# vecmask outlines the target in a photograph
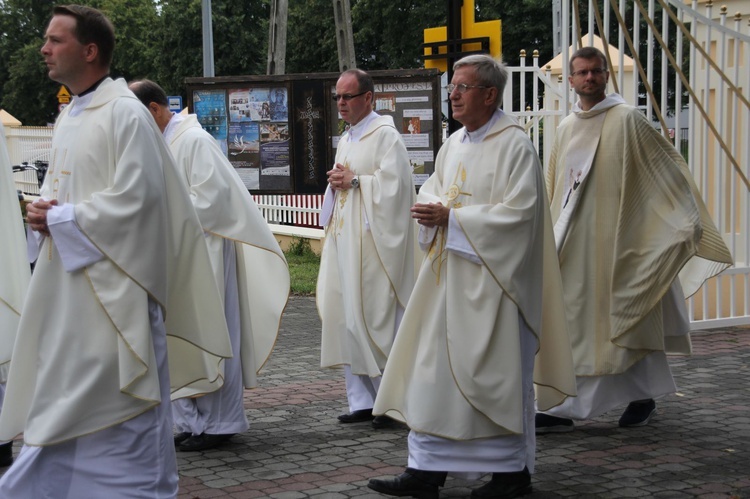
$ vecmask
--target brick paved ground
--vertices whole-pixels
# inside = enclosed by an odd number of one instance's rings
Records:
[[[529,499],[567,497],[615,498],[620,497],[746,497],[750,496],[750,329],[732,329],[693,334],[694,356],[670,359],[680,392],[659,403],[659,414],[647,428],[622,429],[617,426],[618,412],[580,424],[573,433],[541,436],[538,440],[537,471],[533,478],[534,492]],[[341,425],[335,419],[347,407],[341,372],[319,369],[319,322],[313,298],[292,298],[282,322],[282,330],[272,358],[262,372],[260,389],[246,392],[251,429],[220,450],[197,453],[178,453],[181,477],[181,499],[217,497],[240,498],[271,497],[279,499],[315,498],[383,497],[364,487],[369,478],[401,473],[406,461],[406,430],[375,430],[368,424]],[[449,478],[440,497],[466,497],[478,483]]]
[[[534,493],[528,499],[554,498],[687,497],[726,498],[750,498],[750,329],[733,328],[693,334],[694,356],[670,360],[680,392],[659,402],[659,413],[648,427],[621,430],[617,425],[618,411],[578,425],[573,433],[539,436],[536,473],[533,477]],[[400,474],[406,462],[406,429],[375,430],[368,424],[341,425],[335,419],[347,406],[341,372],[319,369],[319,322],[313,298],[294,297],[283,317],[281,334],[272,357],[260,375],[261,388],[246,392],[246,405],[251,428],[218,450],[178,454],[181,499],[270,497],[274,499],[383,497],[365,488],[368,478]],[[479,483],[449,478],[441,492],[442,498],[466,497]]]

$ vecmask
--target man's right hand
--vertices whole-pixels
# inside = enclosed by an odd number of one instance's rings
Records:
[[[58,206],[58,201],[54,199],[52,200],[39,199],[26,206],[27,218],[28,223],[32,230],[36,231],[46,236],[50,235],[47,223],[47,212],[53,206]]]

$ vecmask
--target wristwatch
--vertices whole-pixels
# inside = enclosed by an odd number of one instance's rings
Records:
[[[351,188],[355,189],[359,187],[359,180],[357,176],[356,176],[352,178],[351,183]]]

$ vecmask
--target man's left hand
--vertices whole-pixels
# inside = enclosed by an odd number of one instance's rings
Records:
[[[449,221],[450,209],[444,206],[440,203],[421,204],[417,202],[411,209],[412,218],[414,218],[420,225],[424,225],[426,227],[446,227]]]
[[[351,182],[355,175],[350,169],[345,169],[342,164],[337,163],[332,169],[327,172],[329,184],[333,190],[346,190],[351,188]]]

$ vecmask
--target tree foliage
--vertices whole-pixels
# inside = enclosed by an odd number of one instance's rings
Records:
[[[201,0],[90,0],[86,4],[103,11],[115,25],[116,47],[111,72],[112,76],[130,79],[148,78],[159,82],[170,95],[185,95],[184,78],[203,75]],[[4,56],[0,62],[0,105],[26,125],[44,125],[54,120],[58,109],[56,94],[61,86],[47,77],[40,50],[45,30],[56,2],[49,0],[6,0],[0,3],[0,51]],[[215,64],[217,75],[265,74],[269,1],[243,2],[228,0],[212,0]]]
[[[386,0],[358,0],[352,8],[352,22],[355,27],[354,36],[358,66],[364,69],[386,69],[415,68],[423,66],[422,56],[423,30],[431,27],[444,26],[447,21],[447,0],[403,0],[399,2],[390,2]]]
[[[214,72],[216,76],[264,74],[266,65],[269,6],[268,1],[243,2],[227,0],[212,0],[212,28],[214,44]],[[157,41],[158,52],[156,56],[158,69],[156,73],[148,76],[161,84],[169,95],[185,95],[184,78],[203,76],[203,49],[201,0],[167,0],[161,2],[161,11],[158,31],[160,35]]]
[[[339,71],[337,47],[335,35],[335,24],[333,14],[333,4],[331,0],[291,0],[289,4],[287,34],[286,73],[331,72]]]
[[[0,54],[4,54],[0,59],[0,108],[6,109],[23,123],[33,125],[43,125],[53,120],[57,110],[56,94],[60,86],[46,78],[46,70],[39,52],[44,32],[52,7],[56,3],[51,0],[4,0],[0,5]]]
[[[101,9],[111,18],[116,29],[117,44],[112,70],[112,75],[129,79],[150,78],[160,83],[170,95],[185,95],[184,78],[203,75],[201,0],[90,0],[87,4]],[[57,110],[56,94],[60,84],[49,81],[39,50],[54,1],[48,0],[3,0],[0,4],[0,49],[4,55],[0,65],[0,105],[28,125],[41,125],[53,120]],[[357,64],[364,69],[390,69],[422,67],[423,29],[447,25],[448,0],[350,0]],[[267,58],[269,1],[212,0],[215,76],[265,74]],[[338,72],[338,61],[332,0],[290,0],[289,5],[286,69],[288,73]],[[539,50],[541,63],[551,58],[551,0],[475,0],[476,21],[502,19],[504,57],[509,64],[517,64],[519,50]]]

